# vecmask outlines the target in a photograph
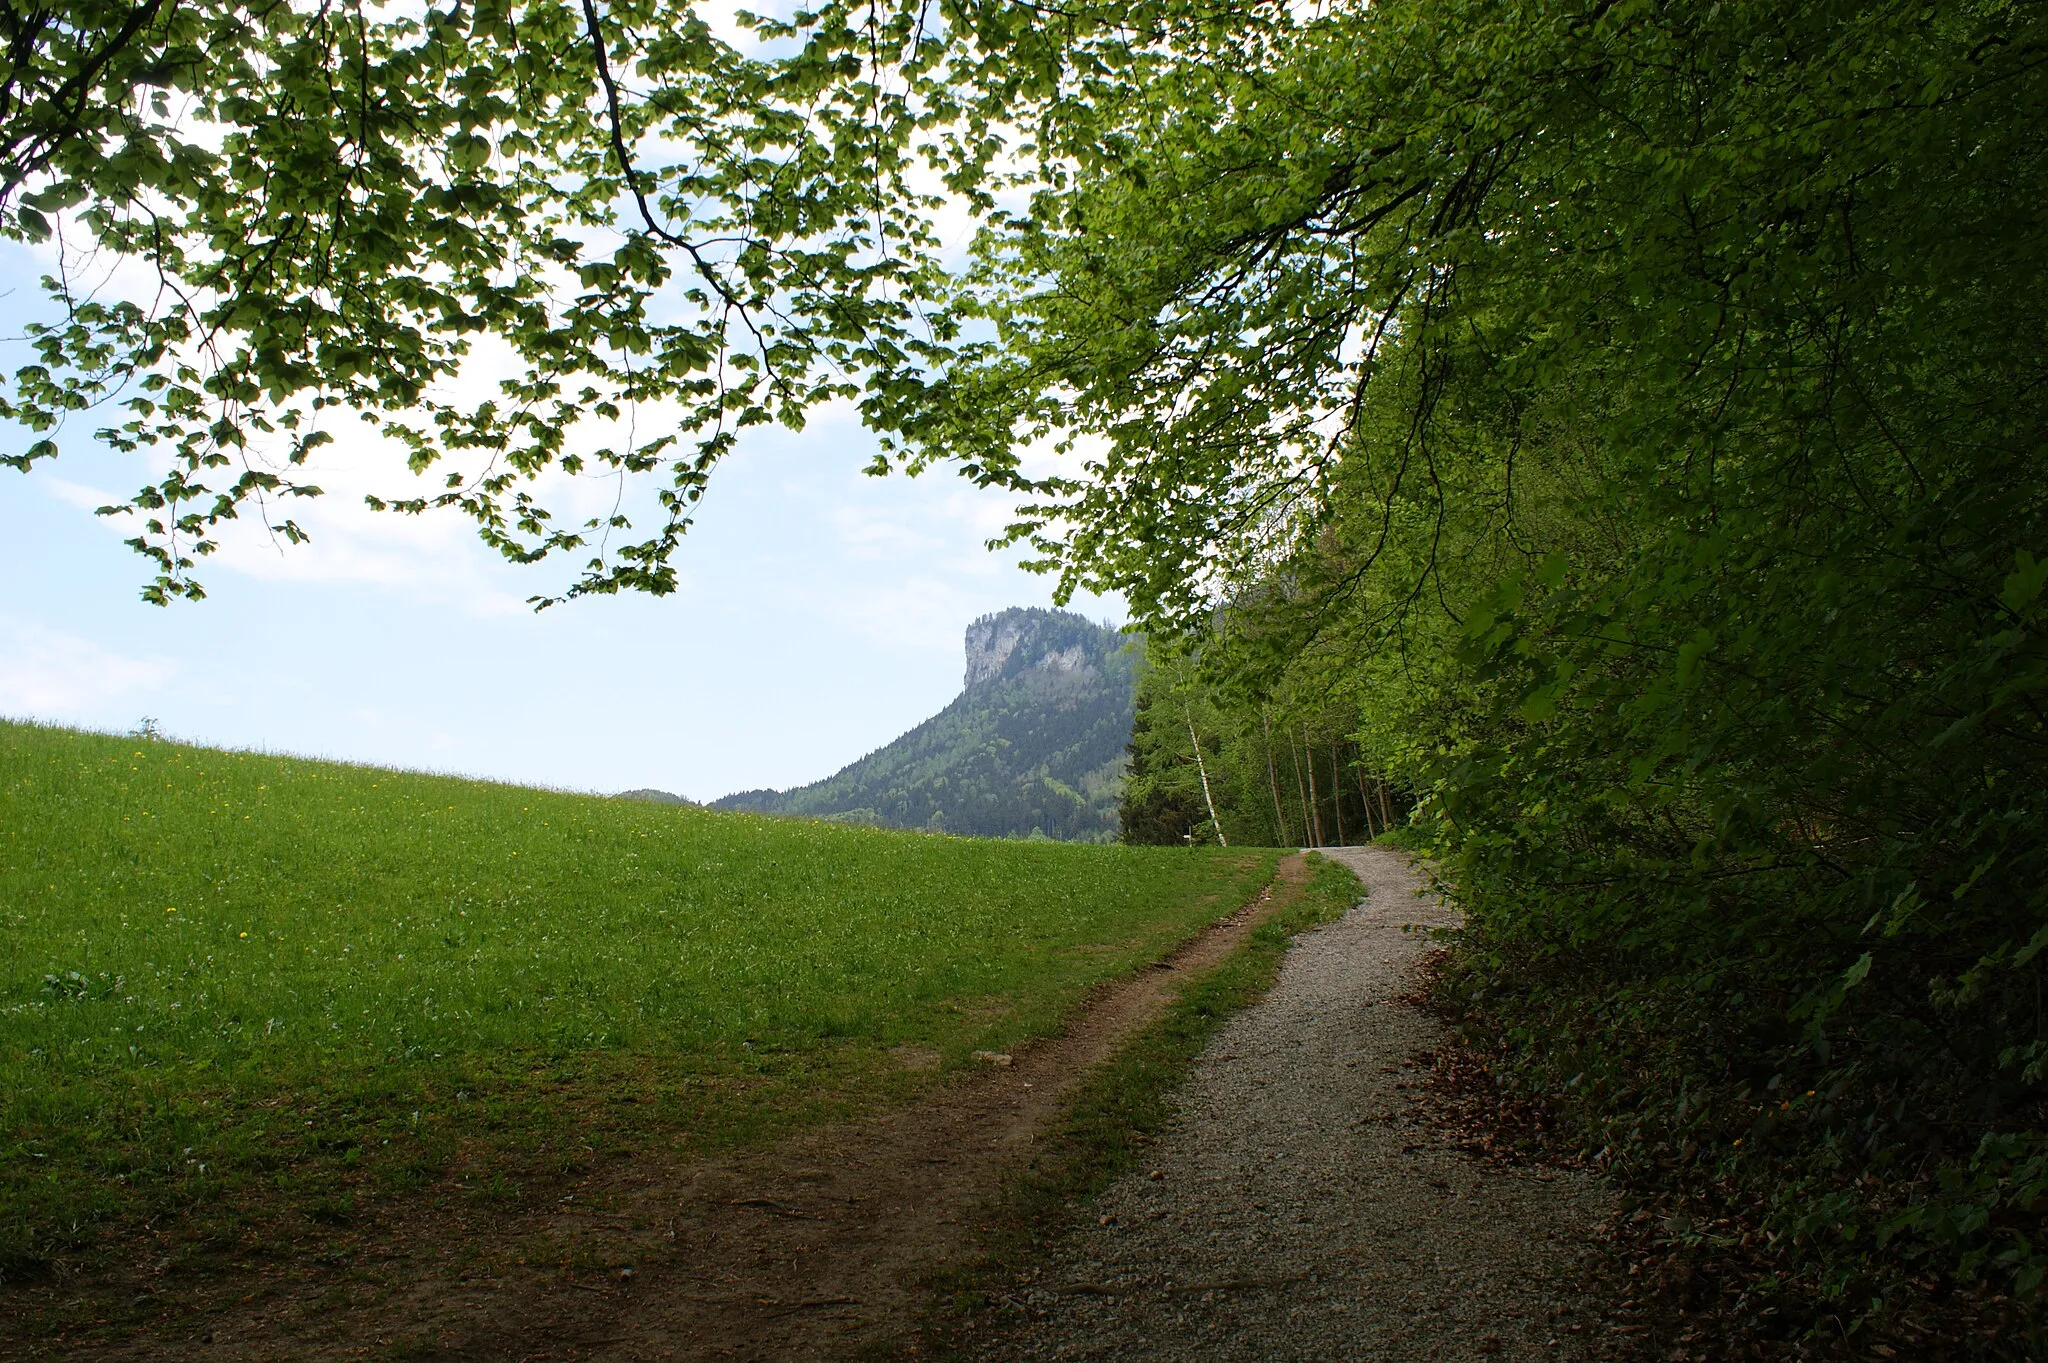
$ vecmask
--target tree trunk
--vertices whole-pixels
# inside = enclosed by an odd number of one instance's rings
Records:
[[[1343,796],[1341,781],[1341,769],[1338,762],[1338,748],[1334,739],[1330,746],[1330,755],[1332,760],[1333,782],[1332,786],[1333,814],[1336,827],[1337,845],[1343,846],[1347,843],[1342,817],[1341,803]]]
[[[1279,790],[1271,740],[1270,719],[1262,709],[1261,715],[1265,739],[1265,753],[1269,774],[1269,785],[1274,802],[1276,814],[1277,845],[1285,846],[1290,844],[1289,831]]]
[[[1190,708],[1184,707],[1188,728],[1207,808],[1220,845],[1227,848],[1228,842],[1213,802],[1213,798]]]
[[[1308,799],[1302,780],[1301,766],[1291,730],[1284,730],[1289,740],[1290,762],[1296,778],[1298,800],[1303,810],[1303,833],[1302,844],[1313,846]]]
[[[1376,780],[1383,819],[1387,828],[1391,829],[1392,825],[1391,815],[1388,808],[1385,783],[1383,779]]]
[[[1320,799],[1316,786],[1316,775],[1313,768],[1313,752],[1304,724],[1302,732],[1302,749],[1307,773],[1309,805],[1314,838],[1313,845],[1319,847],[1326,845],[1320,818]]]
[[[1354,765],[1354,774],[1361,793],[1361,800],[1367,823],[1368,842],[1375,840],[1377,835],[1374,829],[1373,812],[1371,796],[1364,777],[1362,766]]]

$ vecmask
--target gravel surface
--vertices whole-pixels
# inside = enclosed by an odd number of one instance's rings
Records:
[[[1359,873],[1368,894],[1343,921],[1303,936],[1288,954],[1275,990],[1229,1023],[1194,1068],[1177,1126],[1160,1141],[1154,1161],[1111,1187],[1095,1208],[1101,1219],[1064,1237],[1047,1263],[1020,1282],[973,1352],[990,1359],[1444,1360],[1584,1358],[1597,1317],[1572,1289],[1574,1263],[1589,1230],[1610,1209],[1609,1195],[1595,1179],[1571,1173],[1485,1166],[1447,1147],[1410,1104],[1407,1088],[1422,1072],[1403,1064],[1439,1039],[1438,1024],[1398,997],[1410,990],[1429,927],[1455,922],[1402,854],[1382,847],[1327,850]]]

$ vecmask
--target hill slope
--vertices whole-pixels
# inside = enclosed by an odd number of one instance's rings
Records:
[[[1124,636],[1067,612],[1016,608],[976,620],[966,631],[964,692],[936,716],[823,781],[784,792],[756,789],[715,801],[713,808],[787,814],[984,836],[1026,837],[1035,832],[1062,840],[1110,841],[1116,832],[1116,800],[1131,728],[1137,654]]]
[[[67,1281],[89,1238],[122,1245],[153,1223],[149,1253],[187,1266],[181,1246],[262,1245],[258,1259],[319,1254],[425,1189],[492,1188],[492,1207],[553,1206],[562,1171],[600,1151],[708,1146],[905,1095],[931,1077],[1052,1031],[1105,979],[1145,964],[1251,896],[1272,866],[1261,854],[935,839],[0,722],[0,1285]],[[0,1357],[28,1356],[13,1334],[33,1312],[0,1313]],[[905,1069],[897,1047],[918,1047],[936,1069]]]

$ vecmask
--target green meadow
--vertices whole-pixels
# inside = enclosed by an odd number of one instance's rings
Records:
[[[1004,1050],[1057,1027],[1095,984],[1144,963],[1249,898],[1269,877],[1274,854],[966,840],[754,817],[16,724],[0,727],[0,1272],[17,1279],[144,1219],[185,1225],[194,1244],[249,1245],[292,1224],[351,1225],[386,1200],[432,1184],[502,1200],[621,1153],[701,1151],[906,1098],[981,1050]]]

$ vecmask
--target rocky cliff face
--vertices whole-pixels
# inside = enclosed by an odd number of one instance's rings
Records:
[[[750,791],[723,798],[714,807],[783,813],[977,835],[1109,840],[1116,829],[1115,807],[1133,714],[1136,657],[1123,635],[1071,613],[1018,608],[977,619],[966,629],[964,687],[961,696],[932,719],[824,781],[786,792]]]
[[[1070,613],[1023,608],[1013,608],[975,620],[965,631],[965,659],[964,690],[1034,670],[1050,673],[1076,673],[1093,667],[1097,656],[1120,651],[1125,641],[1120,635]]]
[[[998,677],[1021,640],[1023,632],[1021,624],[1013,618],[1017,612],[1007,612],[1002,616],[988,616],[977,620],[968,626],[965,635],[966,662],[963,689],[970,688]]]

